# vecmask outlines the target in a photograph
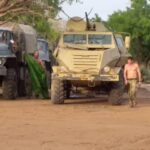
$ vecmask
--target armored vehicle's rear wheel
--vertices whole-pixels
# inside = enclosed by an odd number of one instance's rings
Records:
[[[62,80],[56,79],[52,79],[51,90],[51,100],[53,104],[63,104],[64,102],[65,94],[64,81]]]
[[[119,81],[113,84],[111,91],[110,91],[108,100],[111,105],[121,105],[123,101],[123,96],[125,87],[124,82],[123,75],[123,71],[120,72],[120,78],[119,76],[120,80]]]
[[[17,83],[16,79],[17,81],[16,73],[15,69],[8,69],[7,72],[7,76],[4,78],[3,83],[3,87],[2,85],[3,89],[3,95],[4,99],[15,99],[17,95]]]
[[[123,92],[119,89],[112,89],[109,95],[109,100],[108,100],[111,105],[121,105],[123,100],[122,99]]]

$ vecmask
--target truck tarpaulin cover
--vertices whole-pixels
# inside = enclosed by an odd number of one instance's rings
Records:
[[[29,71],[30,77],[31,77],[33,90],[35,93],[36,94],[42,96],[42,98],[46,98],[44,99],[48,98],[48,88],[46,75],[44,70],[32,56],[28,54],[25,54],[25,59],[27,63]]]

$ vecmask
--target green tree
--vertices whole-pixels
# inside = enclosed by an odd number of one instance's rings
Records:
[[[27,14],[32,14],[36,15],[36,14],[40,15],[43,13],[39,13],[39,9],[37,9],[34,9],[38,7],[39,8],[40,8],[39,6],[41,6],[43,7],[44,2],[49,8],[51,8],[54,12],[54,10],[58,12],[59,11],[57,11],[64,2],[67,2],[71,4],[74,1],[78,2],[78,0],[40,0],[42,1],[34,0],[1,0],[0,3],[0,18],[9,14],[9,15],[16,14],[14,15],[22,14],[26,15]],[[42,8],[40,11],[41,11],[44,9]]]
[[[53,19],[61,9],[61,5],[66,2],[71,4],[74,1],[79,1],[77,0],[35,0],[1,0],[0,3],[0,21],[15,21],[19,23],[28,24],[34,26],[40,35],[47,36],[49,40],[54,41],[56,40],[59,34],[55,31],[53,30],[51,26],[48,22],[48,18],[52,18]],[[47,10],[48,12],[48,16],[44,14]]]
[[[149,60],[150,60],[150,33],[149,35],[150,29],[150,4],[146,1],[148,0],[131,0],[131,6],[129,9],[128,7],[126,11],[119,11],[114,13],[109,17],[108,24],[112,29],[113,31],[120,32],[128,32],[131,34],[132,38],[131,53],[136,57],[139,62],[143,62],[147,65]]]

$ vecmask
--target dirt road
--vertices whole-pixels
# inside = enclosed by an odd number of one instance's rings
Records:
[[[66,105],[58,106],[51,105],[50,101],[40,100],[26,100],[8,101],[0,100],[0,150],[150,150],[150,104],[149,91],[142,88],[139,100],[139,106],[133,109],[129,108],[127,104],[125,104],[122,106],[117,106],[113,107],[108,105],[103,97],[100,102],[99,98],[93,99],[75,100],[68,101]],[[147,94],[147,97],[141,97]]]

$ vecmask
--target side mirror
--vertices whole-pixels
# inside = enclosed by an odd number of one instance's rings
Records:
[[[130,48],[131,38],[130,36],[126,36],[125,39],[125,46],[128,50]]]

